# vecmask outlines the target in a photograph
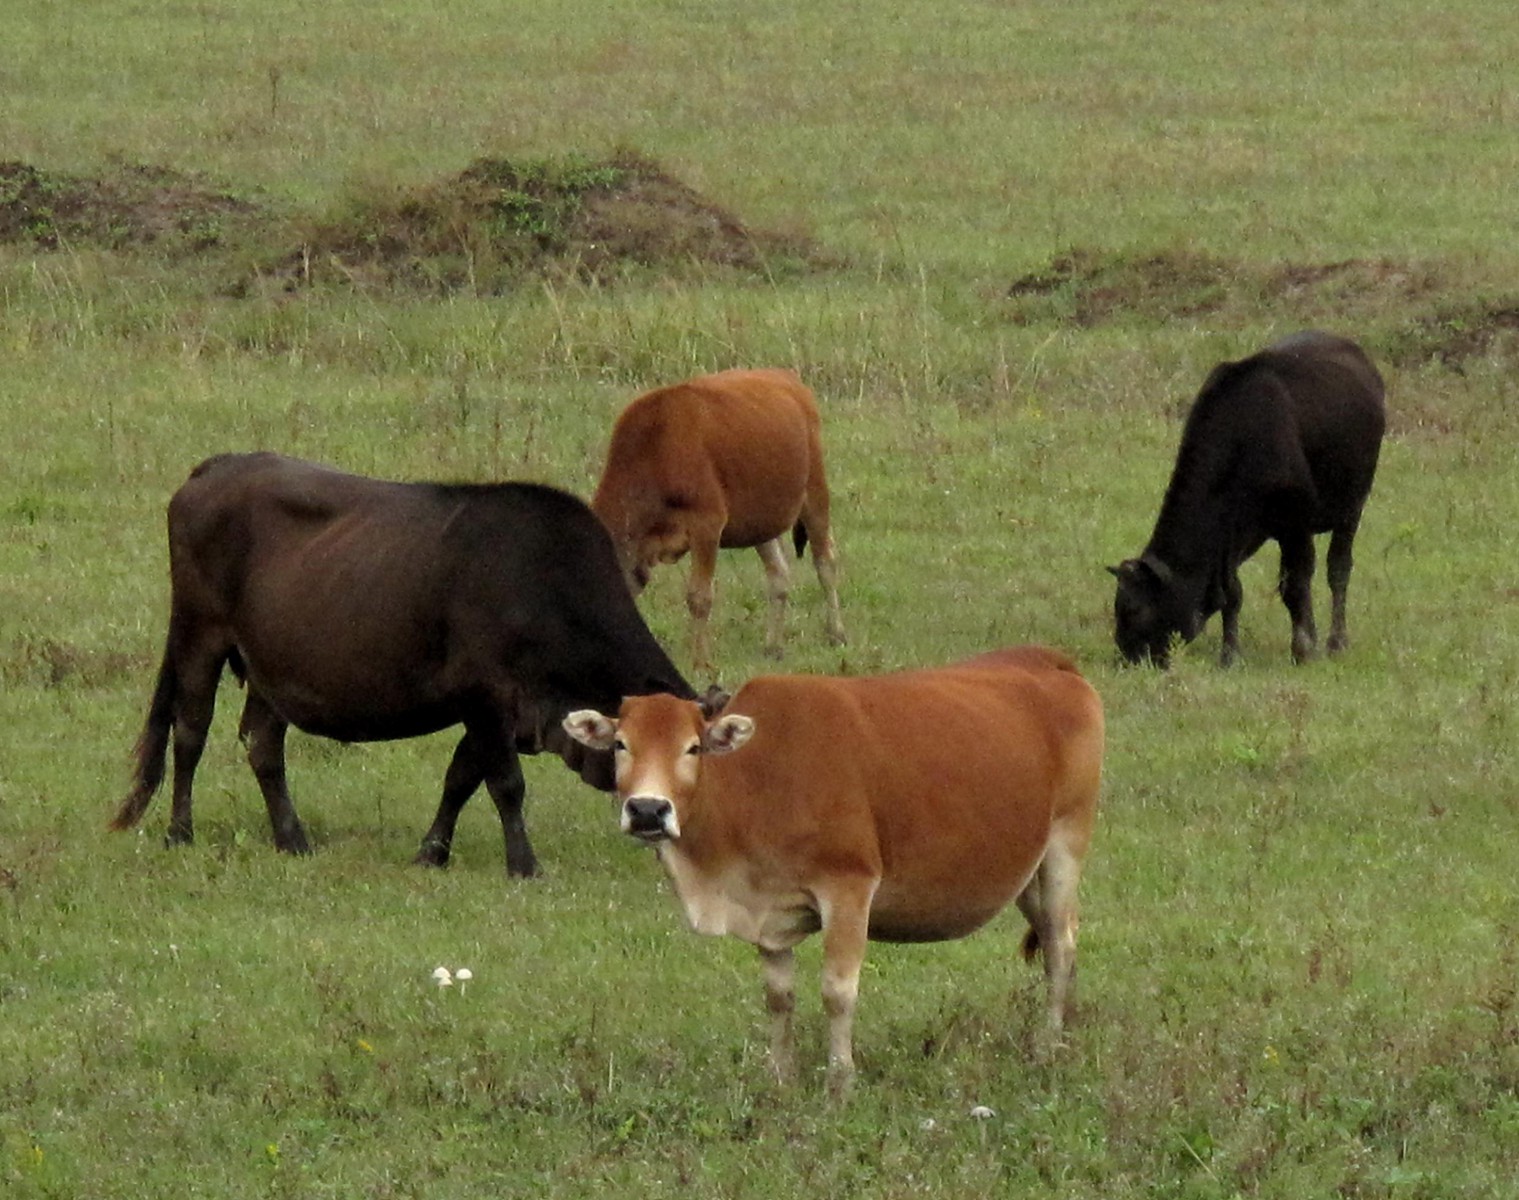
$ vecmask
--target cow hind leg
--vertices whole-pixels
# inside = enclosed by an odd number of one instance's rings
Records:
[[[1053,838],[1037,871],[1017,901],[1018,907],[1030,924],[1030,933],[1024,944],[1025,957],[1031,957],[1036,950],[1043,958],[1048,992],[1048,1027],[1056,1035],[1063,1027],[1074,992],[1076,941],[1078,922],[1077,895],[1081,866],[1081,858],[1057,836]]]
[[[773,658],[781,658],[783,651],[786,614],[790,580],[790,573],[781,539],[777,538],[760,544],[756,548],[765,569],[768,606],[764,653]]]
[[[1311,583],[1315,562],[1315,553],[1311,533],[1304,531],[1281,539],[1281,559],[1278,589],[1292,622],[1292,655],[1294,662],[1303,663],[1313,656],[1317,643],[1317,635],[1312,606]]]
[[[1328,653],[1335,654],[1349,647],[1347,627],[1347,593],[1353,562],[1352,549],[1358,521],[1332,531],[1327,557],[1327,573],[1332,601],[1331,629],[1327,644]]]
[[[176,660],[180,665],[177,678],[173,735],[174,774],[170,821],[165,837],[166,845],[193,843],[193,778],[203,753],[214,711],[217,687],[226,657],[226,649],[201,647],[187,653],[176,651]]]
[[[811,543],[812,559],[825,600],[826,635],[832,644],[843,645],[848,641],[842,621],[838,587],[837,549],[828,524],[826,497],[820,503],[817,497],[810,497],[803,511],[801,522]]]
[[[485,779],[485,769],[474,732],[467,730],[456,747],[446,772],[441,800],[433,822],[423,839],[413,862],[418,865],[441,867],[447,866],[451,852],[451,845],[460,811]]]
[[[288,724],[250,684],[240,722],[239,735],[245,746],[250,764],[265,800],[275,846],[280,851],[293,854],[310,854],[310,845],[289,793],[286,776],[285,743]]]

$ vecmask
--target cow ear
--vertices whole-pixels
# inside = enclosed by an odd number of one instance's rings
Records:
[[[1124,571],[1122,566],[1108,565],[1104,569],[1116,578],[1123,578]]]
[[[599,750],[611,749],[616,738],[617,722],[594,710],[573,711],[563,719],[562,725],[566,732],[576,741],[592,749]]]
[[[704,720],[711,721],[723,710],[731,699],[731,694],[725,690],[717,683],[712,683],[697,701]]]
[[[735,714],[730,714],[719,719],[707,727],[702,738],[702,749],[704,753],[715,755],[725,754],[738,750],[750,740],[755,729],[755,724],[751,717]]]

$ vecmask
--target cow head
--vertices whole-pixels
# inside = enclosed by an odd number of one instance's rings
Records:
[[[647,586],[655,566],[678,562],[689,551],[689,539],[684,530],[673,522],[658,521],[638,530],[628,529],[614,530],[614,544],[630,590],[636,598]]]
[[[750,717],[734,714],[715,716],[712,707],[662,694],[625,699],[615,720],[591,709],[573,712],[564,719],[564,729],[579,742],[594,749],[611,750],[614,754],[617,794],[621,804],[621,829],[627,834],[650,844],[679,839],[690,817],[703,757],[736,752],[750,740],[756,726]]]
[[[1199,628],[1198,614],[1170,569],[1163,562],[1151,556],[1144,556],[1107,568],[1118,580],[1114,606],[1116,645],[1126,661],[1137,664],[1147,660],[1162,668],[1168,667],[1174,640],[1190,641]]]

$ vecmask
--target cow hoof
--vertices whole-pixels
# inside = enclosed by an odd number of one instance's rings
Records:
[[[433,842],[424,842],[412,861],[414,865],[443,868],[449,864],[450,850],[448,846]]]
[[[164,837],[164,848],[173,848],[177,846],[187,846],[193,844],[194,839],[193,832],[189,830],[170,827]]]

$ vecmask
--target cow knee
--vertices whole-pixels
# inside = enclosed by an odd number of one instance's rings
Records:
[[[713,589],[709,588],[690,588],[686,594],[686,602],[689,614],[694,620],[703,621],[709,620],[714,601]]]

